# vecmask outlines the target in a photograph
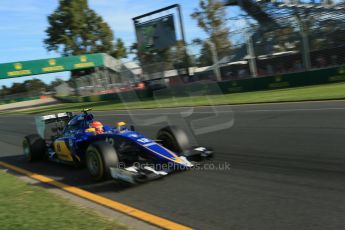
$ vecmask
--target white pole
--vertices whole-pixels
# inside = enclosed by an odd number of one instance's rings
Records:
[[[252,78],[253,77],[257,77],[257,68],[255,54],[253,45],[253,41],[252,36],[247,36],[247,51],[249,58],[249,66]]]
[[[222,81],[219,65],[219,63],[217,51],[215,46],[213,42],[209,40],[206,40],[206,42],[210,47],[212,56],[213,64],[213,69],[216,76],[217,81]]]

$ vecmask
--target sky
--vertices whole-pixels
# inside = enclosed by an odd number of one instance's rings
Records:
[[[0,0],[0,63],[13,62],[46,58],[60,57],[60,54],[53,52],[47,52],[44,46],[43,41],[46,36],[44,30],[48,27],[47,16],[53,12],[58,6],[58,0]],[[205,38],[206,34],[198,27],[196,22],[190,16],[194,9],[198,7],[199,0],[89,0],[89,6],[99,14],[109,24],[113,31],[116,38],[120,38],[125,42],[126,46],[130,46],[136,40],[132,18],[139,15],[176,3],[181,5],[187,43],[196,38]],[[53,74],[35,76],[35,78],[39,78],[47,83],[58,77],[64,79],[68,78],[68,73],[55,73]],[[21,82],[34,77],[24,77],[12,79],[0,80],[0,86],[5,85],[10,86],[14,82]],[[229,17],[238,14],[238,9],[232,7],[232,9],[227,9]]]

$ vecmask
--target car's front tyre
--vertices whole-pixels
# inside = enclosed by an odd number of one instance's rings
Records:
[[[119,162],[118,156],[114,148],[111,144],[104,142],[95,142],[88,147],[86,151],[86,165],[89,172],[92,177],[95,181],[101,181],[105,179],[110,176],[110,167],[117,167]]]
[[[190,144],[189,139],[185,131],[180,128],[176,126],[166,126],[158,131],[157,136],[157,138],[163,146],[177,153],[181,153],[185,151],[190,149]]]

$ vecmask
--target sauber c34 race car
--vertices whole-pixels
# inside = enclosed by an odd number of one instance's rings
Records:
[[[36,123],[38,134],[32,134],[25,137],[23,141],[24,156],[29,162],[45,159],[60,163],[71,164],[79,167],[86,165],[88,171],[95,181],[99,181],[110,177],[117,180],[128,182],[133,184],[162,177],[173,171],[186,169],[193,167],[193,162],[213,156],[213,150],[203,147],[192,147],[189,143],[188,137],[183,130],[175,126],[168,126],[159,130],[157,134],[157,140],[152,140],[135,131],[133,126],[128,127],[124,122],[118,122],[116,127],[112,127],[104,125],[100,122],[95,120],[92,114],[88,113],[89,109],[84,109],[80,115],[74,115],[69,112],[47,115],[36,118]]]

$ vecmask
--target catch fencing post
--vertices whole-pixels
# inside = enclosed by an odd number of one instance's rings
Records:
[[[253,77],[257,77],[257,70],[256,59],[254,49],[252,36],[250,35],[248,35],[247,38],[247,51],[249,63],[249,66],[252,78]]]
[[[217,81],[222,81],[219,65],[219,63],[217,51],[215,45],[212,41],[208,40],[206,40],[206,42],[210,47],[212,56],[213,64],[213,69],[216,76]]]
[[[308,36],[308,31],[305,21],[304,21],[297,15],[295,16],[299,26],[300,30],[300,34],[302,38],[302,47],[303,63],[306,71],[308,71],[311,69],[310,50]]]

